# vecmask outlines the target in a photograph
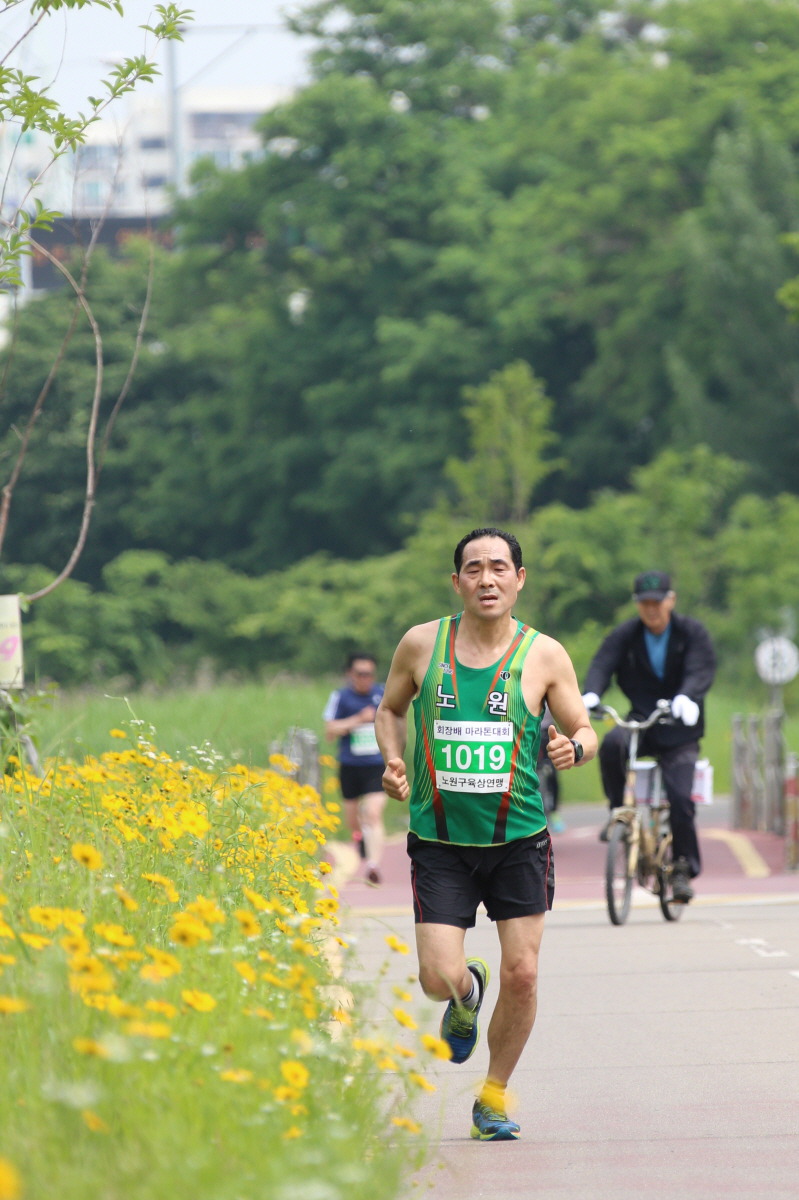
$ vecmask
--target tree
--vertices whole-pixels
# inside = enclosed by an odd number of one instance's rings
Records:
[[[527,519],[531,497],[544,479],[561,465],[557,460],[547,460],[546,453],[558,440],[549,427],[553,407],[527,363],[518,361],[493,374],[484,385],[464,388],[465,404],[463,415],[470,430],[471,458],[447,460],[446,472],[457,488],[459,504],[466,512],[482,513],[487,524],[517,523]]]
[[[772,296],[795,269],[782,235],[794,219],[799,8],[769,0],[692,0],[692,4],[578,0],[467,1],[350,0],[313,6],[300,24],[320,39],[314,82],[262,121],[263,155],[238,172],[199,167],[176,215],[176,254],[156,263],[160,284],[149,311],[146,343],[106,457],[102,486],[113,499],[113,521],[94,518],[95,547],[82,558],[84,577],[97,581],[103,561],[125,545],[220,561],[252,574],[317,553],[355,559],[395,551],[438,497],[445,463],[472,457],[462,397],[511,363],[526,362],[551,404],[551,426],[563,464],[531,498],[583,508],[601,489],[629,490],[633,472],[674,443],[684,450],[702,441],[753,465],[760,488],[793,487],[795,333]],[[100,264],[94,278],[125,339],[135,331]],[[84,499],[71,479],[57,523],[70,529]],[[48,330],[30,327],[26,372],[42,354]],[[779,433],[778,455],[756,426],[761,410]],[[82,380],[86,381],[91,344],[80,346]],[[500,510],[521,513],[507,486]],[[35,508],[35,528],[54,523]]]
[[[793,155],[768,131],[744,122],[738,127],[720,132],[709,167],[702,206],[685,215],[678,229],[678,242],[683,248],[683,301],[673,338],[666,351],[666,366],[674,396],[671,407],[672,441],[682,448],[703,441],[720,453],[741,455],[741,446],[754,466],[752,481],[757,490],[772,494],[795,487],[799,437],[799,342],[776,297],[796,261],[782,235],[796,226],[799,215],[799,189]]]

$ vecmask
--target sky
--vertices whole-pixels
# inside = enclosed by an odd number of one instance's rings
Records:
[[[176,45],[173,58],[177,87],[240,87],[265,86],[292,89],[307,80],[305,56],[310,44],[285,30],[282,13],[298,6],[289,0],[180,0],[180,7],[194,12],[182,42]],[[152,84],[139,87],[165,93],[170,79],[168,54],[163,43],[153,56],[152,38],[139,27],[152,21],[154,9],[148,0],[123,0],[124,17],[95,6],[48,15],[13,56],[13,64],[48,83],[52,80],[51,94],[72,114],[84,108],[87,96],[97,93],[97,85],[113,61],[143,53],[155,58],[163,75]],[[30,21],[29,3],[23,3],[3,16],[0,28],[3,44],[8,45],[21,36]]]

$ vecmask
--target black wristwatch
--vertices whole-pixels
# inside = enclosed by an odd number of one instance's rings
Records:
[[[574,750],[575,764],[580,762],[584,755],[583,745],[578,741],[574,739],[570,739],[572,745]]]

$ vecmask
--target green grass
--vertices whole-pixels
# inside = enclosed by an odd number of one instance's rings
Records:
[[[315,680],[299,679],[287,674],[277,674],[262,684],[219,685],[207,690],[182,688],[162,693],[144,691],[124,696],[112,696],[99,693],[60,693],[50,707],[40,712],[37,723],[39,746],[44,756],[62,755],[80,760],[85,754],[100,754],[117,746],[108,730],[125,725],[133,716],[156,729],[158,743],[172,755],[184,755],[190,748],[207,742],[227,759],[254,766],[266,765],[273,742],[280,741],[292,726],[310,729],[320,738],[320,751],[335,754],[335,746],[324,743],[322,713],[330,692],[339,682],[335,676]],[[702,748],[714,767],[714,784],[717,794],[728,794],[731,786],[732,718],[735,713],[762,713],[769,703],[765,687],[749,696],[718,684],[707,700],[707,729]],[[561,778],[563,803],[603,802],[598,770],[590,764],[576,772],[568,772]],[[785,727],[788,746],[799,749],[799,714],[787,712]],[[387,824],[392,831],[404,827],[404,810],[391,803],[387,809]],[[624,712],[624,698],[610,691],[605,698]],[[605,727],[597,726],[601,737]]]
[[[149,690],[120,695],[84,691],[60,693],[37,717],[37,736],[40,752],[47,757],[58,755],[79,759],[88,754],[96,755],[119,746],[108,732],[115,727],[125,727],[132,717],[156,729],[159,746],[173,755],[182,755],[191,747],[209,743],[226,758],[254,766],[267,766],[272,743],[283,738],[291,726],[311,729],[320,737],[320,748],[324,746],[322,713],[328,697],[338,681],[332,677],[311,681],[279,673],[263,683],[219,684],[210,689],[182,688],[164,692]]]

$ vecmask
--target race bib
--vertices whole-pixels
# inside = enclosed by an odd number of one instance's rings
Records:
[[[434,760],[436,784],[439,789],[461,792],[505,792],[509,787],[514,731],[512,722],[456,722],[436,721],[434,725]]]
[[[375,727],[373,723],[369,723],[357,727],[350,735],[350,749],[354,756],[372,756],[379,755],[380,751],[375,734]]]

